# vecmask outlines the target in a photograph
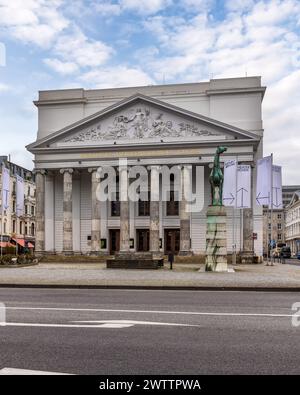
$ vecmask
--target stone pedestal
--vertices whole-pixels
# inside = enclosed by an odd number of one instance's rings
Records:
[[[205,271],[222,272],[228,272],[227,257],[227,249],[226,226],[226,210],[224,206],[209,206],[207,212],[207,219],[206,242],[206,256]]]
[[[144,252],[139,253],[133,252],[120,252],[115,255],[115,257],[106,261],[107,268],[114,269],[157,269],[163,266],[164,260],[160,253]]]

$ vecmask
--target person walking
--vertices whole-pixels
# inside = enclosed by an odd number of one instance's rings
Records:
[[[170,270],[174,269],[173,268],[174,257],[174,253],[171,251],[169,251],[168,257],[168,261],[170,265]]]

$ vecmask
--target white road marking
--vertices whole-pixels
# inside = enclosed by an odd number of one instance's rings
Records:
[[[50,372],[46,371],[32,370],[23,369],[9,368],[4,368],[0,370],[0,375],[71,375],[68,373]]]
[[[199,327],[199,325],[188,324],[174,323],[153,322],[149,321],[140,321],[118,320],[105,320],[101,321],[71,321],[75,324],[67,324],[39,323],[7,322],[2,326],[25,327],[35,327],[72,328],[108,328],[115,329],[126,328],[131,327],[135,325],[149,325],[172,326],[195,327]]]
[[[198,327],[199,325],[188,324],[174,323],[157,322],[149,321],[142,321],[122,320],[106,320],[100,321],[95,320],[91,321],[72,321],[72,322],[80,324],[80,323],[87,324],[99,324],[104,323],[108,325],[127,325],[131,326],[138,325],[143,325],[172,326],[177,326],[194,327]]]
[[[292,317],[294,314],[286,314],[264,313],[241,313],[219,312],[195,312],[177,311],[143,310],[138,310],[116,309],[106,309],[84,308],[70,308],[48,307],[33,307],[11,306],[7,306],[6,309],[9,310],[33,310],[56,311],[68,311],[105,312],[133,313],[158,314],[168,314],[189,315],[212,316],[235,316],[258,317]]]

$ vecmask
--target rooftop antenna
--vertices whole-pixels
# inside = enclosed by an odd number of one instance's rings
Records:
[[[165,85],[165,73],[163,73],[163,85]]]

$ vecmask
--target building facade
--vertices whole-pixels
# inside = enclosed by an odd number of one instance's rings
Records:
[[[9,169],[10,175],[10,183],[9,206],[7,209],[2,211],[2,202],[1,200],[0,227],[2,238],[2,246],[5,247],[8,243],[12,242],[13,244],[18,243],[20,248],[29,246],[32,249],[35,244],[35,229],[36,199],[36,195],[35,176],[33,172],[9,161],[6,156],[0,157],[1,166],[0,167],[0,199],[2,199],[2,163]],[[16,180],[17,174],[24,179],[24,204],[23,215],[17,217],[16,202]]]
[[[292,254],[297,254],[300,249],[300,189],[294,193],[292,198],[290,202],[286,208],[286,222],[285,235],[287,244],[291,249]]]
[[[282,187],[282,196],[283,208],[279,210],[275,209],[274,210],[271,218],[271,211],[265,207],[263,210],[263,224],[264,222],[263,230],[263,250],[264,256],[267,256],[269,250],[269,246],[272,236],[275,241],[279,243],[286,243],[286,225],[287,207],[290,203],[294,194],[298,190],[300,190],[300,186],[294,185],[287,185]],[[273,222],[273,232],[271,230]],[[270,219],[273,217],[273,221]]]
[[[256,161],[262,157],[263,128],[261,106],[265,90],[259,77],[242,78],[213,80],[201,83],[94,90],[73,89],[69,90],[41,91],[36,102],[39,122],[37,140],[26,148],[34,154],[37,191],[37,220],[36,249],[42,253],[111,254],[119,250],[135,252],[148,251],[164,253],[170,250],[182,254],[204,254],[206,246],[206,211],[210,201],[209,175],[217,145],[226,145],[227,151],[221,156],[221,163],[228,159],[237,159],[240,164],[250,164],[252,168],[252,209],[237,210],[233,216],[233,208],[227,208],[227,244],[229,253],[234,243],[245,257],[263,254],[263,225],[262,208],[255,204],[255,189]],[[162,197],[163,182],[161,177],[155,177],[162,167],[174,167],[181,168],[180,187],[183,197],[185,190],[195,189],[198,181],[197,168],[202,169],[204,176],[202,191],[205,205],[195,212],[187,212],[185,198],[180,199],[171,193],[167,202]],[[128,175],[136,165],[147,169],[149,194],[154,191],[158,194],[158,201],[136,202],[127,199],[127,192],[133,181]],[[97,177],[99,169],[109,167],[117,170],[116,182],[124,191],[112,201],[98,201],[97,191],[105,179]],[[120,158],[127,163],[126,169],[119,166]],[[170,177],[170,183],[174,186],[178,179]],[[190,176],[184,175],[188,167]],[[258,235],[253,241],[253,233]]]

